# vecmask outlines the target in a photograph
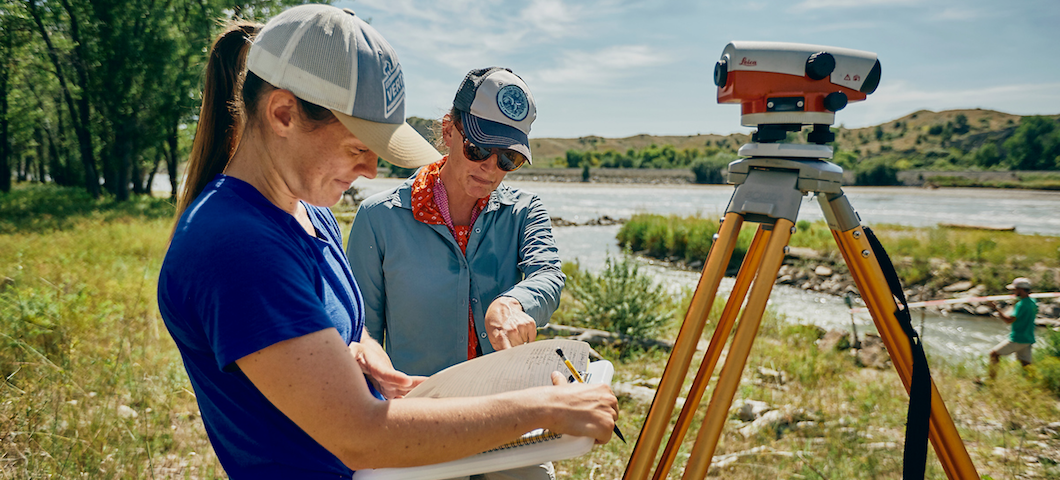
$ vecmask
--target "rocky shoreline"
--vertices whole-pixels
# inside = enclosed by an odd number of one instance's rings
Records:
[[[695,184],[695,176],[690,169],[644,169],[622,168],[590,168],[589,173],[589,178],[587,182],[583,180],[583,170],[579,168],[560,168],[536,167],[534,168],[525,168],[510,172],[506,176],[506,180],[517,181],[572,183],[636,184]]]
[[[776,283],[842,297],[850,294],[859,299],[860,295],[843,259],[808,248],[790,247],[778,273]],[[990,294],[985,285],[973,284],[971,265],[959,262],[952,264],[933,258],[930,262],[932,278],[950,277],[955,281],[939,287],[928,285],[907,285],[904,293],[909,303],[924,301],[978,297]],[[1060,329],[1060,298],[1038,299],[1039,312],[1036,323],[1040,326]],[[925,307],[943,314],[956,312],[979,316],[993,316],[993,310],[980,302],[968,302]],[[622,225],[627,219],[603,216],[578,223],[555,217],[551,218],[553,227]],[[700,271],[705,263],[701,260],[687,262],[677,257],[659,258],[649,255],[647,250],[633,253],[660,262],[665,266],[685,270]],[[892,259],[898,267],[911,259]],[[997,301],[1003,307],[1010,307],[1013,301]],[[1060,269],[1053,268],[1052,273],[1060,279]],[[737,272],[731,268],[725,276],[734,276]]]
[[[859,297],[858,290],[844,262],[807,248],[790,247],[777,276],[777,283],[803,289],[842,297],[849,294]],[[917,285],[907,286],[904,292],[909,302],[977,297],[989,294],[985,285],[975,285],[971,280],[971,269],[962,264],[952,265],[939,261],[932,261],[932,276],[939,272],[948,272],[950,276],[956,277],[957,281],[938,288],[927,285]],[[1036,322],[1038,326],[1060,329],[1060,299],[1038,299],[1039,313]],[[958,312],[980,316],[990,316],[994,311],[980,302],[970,302],[926,307],[943,314]],[[689,270],[701,270],[704,262],[698,260],[688,263],[674,257],[667,259],[657,259],[674,268]],[[998,301],[999,306],[1008,307],[1014,303],[1010,301]],[[634,252],[638,255],[648,257],[647,252]],[[736,271],[727,271],[726,276],[735,275]]]

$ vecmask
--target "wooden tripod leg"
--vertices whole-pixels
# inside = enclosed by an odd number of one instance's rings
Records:
[[[699,405],[725,344],[729,337],[737,316],[760,264],[761,258],[772,232],[760,226],[742,263],[734,285],[711,339],[708,347],[679,416],[661,456],[653,478],[659,480],[666,478],[676,457],[678,449],[686,434],[693,416]]]
[[[907,392],[909,391],[912,377],[912,349],[894,313],[898,308],[885,278],[878,260],[872,250],[861,226],[844,232],[833,229],[833,235],[868,308]],[[978,474],[943,401],[932,379],[931,384],[931,408],[929,437],[948,478],[954,480],[979,479]]]
[[[736,332],[725,363],[720,374],[705,415],[704,423],[700,429],[683,476],[684,479],[701,479],[705,478],[710,465],[742,373],[778,272],[783,261],[785,248],[794,230],[792,221],[785,219],[777,219],[773,231],[765,250],[758,273]]]
[[[698,285],[679,332],[656,393],[624,474],[624,480],[646,480],[671,417],[675,403],[681,389],[716,294],[735,245],[744,218],[737,213],[727,213],[725,218],[712,245]]]

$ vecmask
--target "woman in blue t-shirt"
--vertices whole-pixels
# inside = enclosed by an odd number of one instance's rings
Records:
[[[404,88],[400,65],[387,41],[349,10],[323,5],[302,5],[283,12],[262,27],[238,24],[219,36],[211,50],[198,126],[173,236],[159,277],[159,306],[166,324],[179,349],[197,398],[206,430],[224,468],[232,478],[348,478],[355,469],[420,465],[459,458],[489,449],[534,428],[593,437],[601,444],[609,439],[617,412],[617,401],[605,385],[567,385],[562,375],[553,374],[556,385],[485,397],[453,399],[406,399],[400,398],[423,379],[395,371],[383,349],[364,332],[364,305],[342,249],[341,234],[329,209],[357,177],[375,177],[377,153],[398,166],[417,167],[441,158],[404,120]]]

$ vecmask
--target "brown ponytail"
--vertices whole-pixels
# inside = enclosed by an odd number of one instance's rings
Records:
[[[208,182],[225,169],[238,143],[245,124],[246,116],[243,101],[248,99],[247,92],[242,92],[246,59],[250,42],[261,26],[257,24],[246,22],[233,23],[216,38],[210,52],[205,74],[201,108],[182,193],[177,204],[176,221],[203,190]],[[258,92],[248,98],[253,102]]]

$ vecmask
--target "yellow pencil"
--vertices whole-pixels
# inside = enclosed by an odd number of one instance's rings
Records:
[[[561,349],[557,348],[556,352],[561,358],[575,379],[579,383],[585,383],[581,376],[577,370],[573,365],[565,356]],[[616,424],[614,427],[613,431],[623,443],[627,443],[623,435],[620,430]]]

